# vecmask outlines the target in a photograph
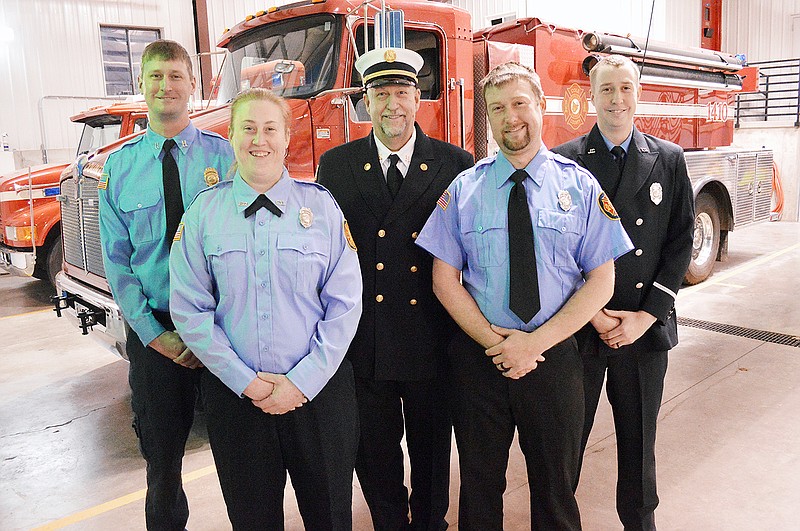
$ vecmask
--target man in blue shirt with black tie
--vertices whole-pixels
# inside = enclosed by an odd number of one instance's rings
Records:
[[[191,62],[185,49],[176,42],[160,40],[147,45],[143,53],[139,85],[148,106],[148,128],[145,133],[126,143],[108,157],[99,185],[100,227],[106,275],[111,291],[131,329],[126,346],[130,361],[129,380],[132,390],[133,423],[147,467],[146,523],[148,529],[183,530],[188,519],[188,503],[181,484],[181,467],[185,443],[193,421],[196,385],[202,365],[176,332],[169,315],[169,248],[185,207],[200,190],[215,184],[226,174],[233,160],[232,150],[225,139],[216,134],[196,129],[189,120],[188,101],[195,88]]]
[[[540,139],[545,103],[539,78],[532,69],[510,62],[493,69],[481,83],[491,129],[501,151],[461,174],[445,191],[416,242],[434,255],[433,290],[463,331],[450,343],[449,354],[454,390],[454,427],[459,454],[461,478],[459,528],[467,530],[501,530],[503,526],[503,496],[509,449],[516,429],[526,462],[531,493],[531,529],[580,529],[580,516],[571,485],[578,468],[583,415],[582,369],[573,333],[586,323],[612,295],[614,279],[614,259],[632,248],[613,207],[592,176],[576,164],[548,151]]]

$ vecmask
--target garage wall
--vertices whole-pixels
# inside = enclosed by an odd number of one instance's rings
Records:
[[[729,0],[723,3],[723,17],[722,39],[726,49],[746,54],[749,61],[758,61],[795,58],[800,57],[800,0]]]

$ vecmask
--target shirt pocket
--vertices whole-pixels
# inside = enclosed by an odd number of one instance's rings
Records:
[[[504,265],[508,260],[508,246],[507,213],[503,211],[483,214],[462,221],[462,234],[464,242],[464,248],[468,250],[469,258],[480,267],[491,267]]]
[[[277,269],[281,281],[286,281],[298,291],[314,291],[321,288],[329,259],[329,253],[330,241],[321,234],[317,236],[313,234],[285,234],[278,234],[277,241]]]
[[[162,205],[162,198],[158,189],[141,189],[135,194],[128,194],[120,196],[119,203],[119,208],[128,218],[128,229],[131,241],[135,243],[144,243],[159,239],[164,238],[165,223],[164,219],[165,215]]]
[[[221,298],[232,293],[231,286],[245,286],[247,281],[247,236],[243,234],[209,234],[204,236],[203,241],[204,253],[207,259],[211,273]]]
[[[581,229],[582,225],[581,219],[571,213],[543,210],[539,210],[537,222],[537,235],[540,239],[540,248],[545,255],[540,258],[557,266],[570,266],[577,264],[577,255],[583,231]]]

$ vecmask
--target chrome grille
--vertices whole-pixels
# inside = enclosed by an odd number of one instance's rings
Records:
[[[66,262],[82,269],[85,269],[85,265],[83,247],[83,241],[80,214],[80,205],[77,182],[75,178],[69,178],[61,182],[61,212],[62,234],[64,250],[64,258]]]
[[[86,262],[86,271],[105,278],[105,273],[103,264],[99,225],[99,212],[97,180],[90,178],[84,177],[81,186],[81,201],[83,212],[83,228]]]

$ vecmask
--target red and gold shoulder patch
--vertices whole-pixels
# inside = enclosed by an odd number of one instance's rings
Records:
[[[354,240],[351,233],[347,220],[345,219],[343,223],[343,228],[345,237],[349,247],[353,250],[357,252],[357,248]]]
[[[610,200],[603,191],[598,198],[599,205],[602,211],[609,219],[614,220],[620,220],[619,216]]]
[[[437,201],[437,205],[443,209],[441,210],[446,210],[449,204],[451,197],[451,193],[447,190],[445,190]]]

